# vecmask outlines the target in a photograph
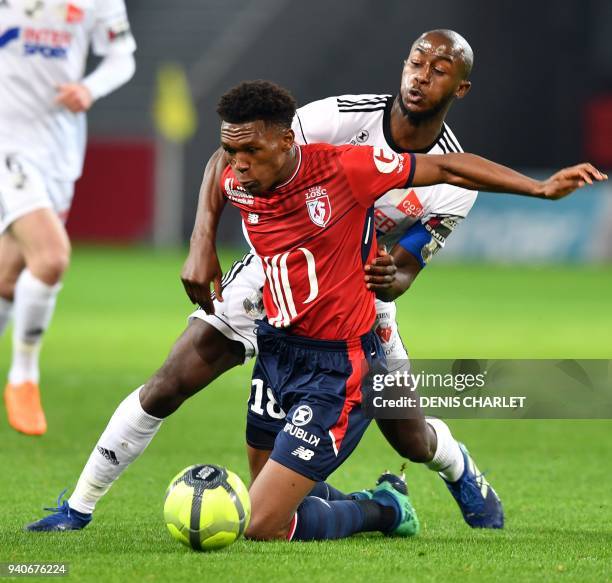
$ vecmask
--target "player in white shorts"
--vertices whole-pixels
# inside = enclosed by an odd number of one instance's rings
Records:
[[[142,386],[130,393],[118,406],[91,453],[70,498],[57,506],[54,513],[26,527],[34,531],[80,530],[90,523],[96,504],[125,469],[140,456],[157,433],[164,419],[175,411],[183,402],[227,371],[255,355],[254,320],[262,314],[260,290],[264,275],[256,255],[248,254],[223,276],[223,302],[215,301],[215,316],[196,311],[160,369]],[[340,143],[371,143],[393,149],[438,153],[461,150],[444,119],[453,100],[467,94],[473,55],[467,41],[453,31],[430,31],[415,41],[403,71],[400,93],[396,97],[372,95],[331,98],[300,108],[294,124],[295,134],[301,142],[321,140],[327,125],[334,133],[329,138]],[[367,285],[384,299],[392,300],[407,289],[414,278],[472,206],[476,193],[444,186],[410,191],[393,191],[384,196],[373,210],[381,242],[393,247],[390,254],[377,258],[371,272],[365,266]],[[379,425],[390,443],[401,454],[440,473],[459,505],[465,520],[473,527],[499,528],[504,524],[500,500],[478,471],[466,450],[455,441],[446,425],[439,419],[380,420]],[[220,176],[227,164],[224,156],[218,150],[208,163],[201,188],[200,203],[189,256],[181,277],[189,296],[211,312],[210,282],[214,281],[217,294],[221,291],[221,272],[215,250],[216,227],[225,201],[221,191]],[[407,357],[396,328],[394,303],[385,303],[376,326],[392,357]],[[249,464],[254,476],[270,454],[265,442],[271,436],[247,432]],[[262,393],[256,408],[271,411],[277,420],[281,414],[270,393]],[[316,496],[344,495],[323,482],[316,485]],[[564,170],[542,183],[555,192]],[[257,214],[247,218],[257,222]],[[316,207],[311,217],[316,220]]]
[[[13,317],[13,354],[4,395],[10,425],[18,431],[33,435],[45,434],[47,424],[40,401],[38,358],[43,335],[52,317],[63,274],[69,264],[70,246],[64,226],[72,201],[74,184],[81,174],[86,142],[86,112],[94,102],[128,81],[135,71],[134,45],[123,0],[80,0],[76,3],[57,0],[11,0],[0,4],[0,72],[3,80],[0,86],[0,335]],[[95,69],[84,78],[86,59],[90,48],[102,59]]]

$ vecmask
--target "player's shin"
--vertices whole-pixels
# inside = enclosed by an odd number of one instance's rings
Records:
[[[140,404],[139,393],[142,387],[133,392],[119,405],[97,443],[80,477],[73,493],[69,500],[70,507],[82,513],[92,513],[98,500],[108,491],[113,482],[146,448],[161,426],[162,420],[146,413]]]
[[[316,496],[308,496],[301,503],[295,515],[287,539],[298,541],[327,540],[344,538],[360,532],[380,531],[387,532],[391,529],[397,520],[397,512],[393,507],[384,505],[372,500],[358,500],[326,501]]]
[[[13,358],[9,376],[9,382],[15,385],[29,381],[35,383],[39,382],[39,369],[38,364],[40,348],[42,337],[50,322],[55,308],[57,295],[61,288],[61,284],[48,285],[37,278],[26,268],[20,276],[15,287],[13,343]]]
[[[436,418],[427,418],[425,422],[435,431],[437,439],[437,447],[433,459],[426,464],[428,468],[437,472],[449,482],[455,482],[460,478],[464,470],[464,458],[458,443],[453,437],[447,424],[441,420]]]

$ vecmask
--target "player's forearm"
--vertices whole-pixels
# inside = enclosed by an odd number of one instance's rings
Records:
[[[419,176],[419,165],[427,157],[419,157],[416,168],[414,185],[418,186],[439,183],[446,183],[472,190],[511,193],[537,197],[543,197],[542,183],[507,167],[472,154],[461,153],[436,156],[436,160],[431,161],[438,168],[429,173],[429,168],[424,169],[424,173]],[[425,184],[417,183],[420,178],[424,179]]]
[[[422,269],[421,265],[414,255],[397,243],[388,254],[379,252],[379,256],[366,266],[366,282],[375,293],[379,300],[387,302],[393,301],[399,297],[408,290]]]
[[[191,247],[198,246],[209,246],[214,248],[218,225],[226,200],[219,186],[221,175],[225,166],[223,151],[219,148],[211,157],[206,166],[200,190],[198,205],[195,222],[191,237]]]
[[[96,100],[107,95],[129,81],[134,74],[136,66],[134,56],[130,53],[105,56],[93,72],[83,79],[83,83],[89,90],[94,100]]]
[[[409,289],[415,278],[415,275],[410,273],[405,273],[398,271],[395,276],[395,280],[387,288],[381,289],[377,289],[375,293],[377,298],[378,299],[385,302],[389,302],[394,301],[402,295]]]

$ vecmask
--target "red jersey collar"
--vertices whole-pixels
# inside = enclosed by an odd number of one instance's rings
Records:
[[[277,190],[286,186],[297,176],[301,167],[302,159],[302,155],[301,148],[299,144],[295,143],[294,146],[297,147],[298,157],[298,162],[294,172],[287,180],[280,185],[276,186],[274,190]]]

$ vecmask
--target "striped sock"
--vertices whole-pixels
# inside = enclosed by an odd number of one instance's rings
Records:
[[[391,507],[384,506],[373,500],[359,500],[326,501],[314,496],[308,496],[302,501],[295,515],[287,539],[297,541],[328,540],[344,538],[359,532],[380,531],[385,532],[390,529],[397,519],[396,511]]]

